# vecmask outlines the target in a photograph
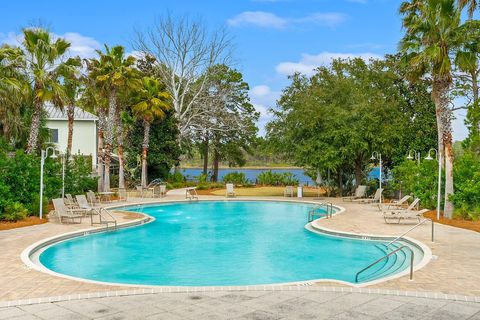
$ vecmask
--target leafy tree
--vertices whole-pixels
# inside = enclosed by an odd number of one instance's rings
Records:
[[[374,150],[381,152],[385,167],[391,167],[405,157],[408,150],[417,144],[428,150],[435,139],[435,132],[431,130],[435,120],[432,111],[432,103],[424,97],[427,95],[425,86],[412,86],[402,79],[402,72],[397,63],[398,57],[389,55],[386,60],[365,62],[361,59],[345,60],[334,60],[330,66],[318,68],[316,74],[309,78],[298,74],[291,77],[291,85],[285,89],[278,103],[278,109],[273,110],[274,120],[267,125],[267,138],[275,150],[282,153],[295,164],[306,168],[313,178],[319,173],[324,177],[330,175],[335,178],[339,194],[343,192],[344,185],[351,183],[353,175],[357,184],[361,183],[370,170],[369,158]],[[410,129],[418,130],[414,135]]]
[[[171,108],[170,103],[170,95],[165,91],[165,87],[158,81],[150,77],[144,77],[142,81],[142,87],[134,92],[133,102],[135,103],[132,107],[134,115],[143,121],[144,133],[142,148],[142,166],[141,183],[142,187],[147,187],[147,157],[149,145],[150,131],[151,123],[156,119],[162,119],[165,117],[165,113]]]
[[[212,181],[217,181],[219,164],[220,161],[226,161],[230,166],[239,165],[245,165],[245,160],[244,153],[248,150],[251,143],[255,138],[257,130],[255,123],[259,116],[249,99],[248,95],[249,85],[243,80],[243,76],[239,71],[232,69],[225,65],[215,65],[209,71],[209,76],[206,82],[206,93],[202,100],[204,111],[203,115],[198,119],[197,124],[196,132],[201,132],[200,138],[202,139],[202,151],[204,159],[204,175],[208,166],[209,150],[210,143],[213,150],[213,170]]]

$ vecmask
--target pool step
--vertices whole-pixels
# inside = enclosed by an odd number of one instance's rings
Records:
[[[401,249],[394,254],[383,260],[366,272],[359,277],[358,283],[372,281],[378,279],[400,272],[404,270],[409,266],[411,252],[407,249]],[[377,245],[383,256],[401,247],[403,245],[395,243],[388,247],[384,244]]]

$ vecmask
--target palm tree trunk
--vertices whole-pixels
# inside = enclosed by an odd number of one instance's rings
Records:
[[[144,136],[142,146],[143,149],[142,154],[142,164],[141,183],[142,187],[146,188],[147,184],[147,158],[149,143],[150,126],[150,122],[146,120],[143,121],[144,129]]]
[[[203,174],[206,175],[208,171],[209,152],[209,138],[207,134],[204,139],[203,152]]]
[[[445,187],[444,210],[444,217],[451,218],[453,215],[454,206],[448,197],[454,192],[453,183],[453,154],[452,131],[452,127],[451,123],[452,115],[448,105],[449,101],[448,94],[451,81],[443,77],[434,77],[432,88],[432,98],[436,107],[437,130],[438,134],[438,143],[439,159],[445,159]]]
[[[73,131],[74,121],[74,115],[75,105],[71,104],[67,106],[67,111],[68,127],[67,146],[67,157],[66,157],[68,160],[72,152]]]
[[[98,184],[98,191],[103,193],[104,189],[104,133],[106,121],[106,117],[104,109],[100,107],[98,114],[99,121],[97,131],[98,129],[98,137],[97,160],[97,164]]]
[[[106,122],[105,139],[105,156],[104,163],[105,161],[104,184],[104,191],[110,191],[110,174],[111,154],[113,150],[113,143],[115,124],[116,115],[117,111],[116,100],[116,90],[112,89],[110,93],[109,99],[109,103],[108,118]]]
[[[120,112],[117,112],[117,120],[116,118],[117,126],[117,143],[119,163],[119,183],[118,188],[120,189],[124,189],[125,187],[124,163],[124,150],[123,146],[124,142],[124,130],[122,121],[120,116]]]
[[[38,147],[38,140],[40,128],[41,115],[42,111],[42,102],[35,99],[34,104],[34,111],[32,117],[32,118],[27,146],[26,153],[30,154],[34,153]]]

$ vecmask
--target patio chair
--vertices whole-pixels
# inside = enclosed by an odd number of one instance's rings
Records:
[[[384,219],[386,223],[392,223],[389,221],[393,220],[397,220],[398,225],[402,220],[414,219],[417,219],[419,223],[420,222],[421,222],[422,215],[427,212],[431,210],[429,209],[415,210],[404,210],[395,211],[388,213],[384,213]]]
[[[158,185],[156,185],[153,190],[154,192],[154,197],[159,197],[161,198],[166,196],[166,185],[162,184]]]
[[[72,196],[71,194],[65,194],[64,202],[66,206],[70,208],[74,208],[77,207],[77,203],[76,202]]]
[[[231,183],[227,183],[226,186],[226,197],[235,197],[234,185]]]
[[[417,212],[419,211],[414,209],[418,208],[418,207],[420,200],[421,199],[417,198],[405,209],[395,209],[383,212],[383,217],[388,224],[387,219],[395,219],[399,218],[402,213],[404,213],[408,215],[408,213],[415,212],[419,213]]]
[[[122,188],[123,189],[118,189],[118,193],[117,191],[118,197],[118,201],[123,202],[123,201],[127,201],[128,199],[128,194],[127,190]]]
[[[294,187],[292,186],[286,186],[284,192],[284,197],[293,197],[294,195]]]
[[[412,197],[409,195],[407,195],[402,198],[398,200],[394,200],[389,203],[388,202],[387,209],[406,209],[408,206],[408,200]]]
[[[380,188],[377,188],[377,189],[374,195],[368,198],[364,199],[356,199],[352,201],[359,201],[363,203],[381,203],[381,195]],[[382,191],[383,193],[383,190]]]
[[[75,209],[69,208],[65,205],[64,200],[65,199],[59,198],[52,200],[54,208],[55,213],[58,218],[60,223],[61,223],[66,219],[70,219],[72,223],[75,223],[75,219],[80,219],[78,220],[80,221],[76,223],[81,223],[83,217],[87,210],[83,209]]]
[[[367,187],[366,185],[360,185],[356,188],[355,193],[348,196],[341,198],[345,201],[353,201],[353,200],[365,198]]]
[[[98,214],[98,213],[97,209],[90,205],[85,195],[76,195],[75,197],[78,204],[78,208],[80,209],[84,209],[86,213],[91,214]]]
[[[97,197],[93,191],[90,190],[86,193],[87,199],[89,203],[92,207],[100,206],[101,203],[99,198]]]
[[[196,191],[196,187],[189,187],[185,188],[186,195],[185,193],[185,198],[191,200],[197,199],[198,201],[198,195]]]
[[[144,188],[141,186],[136,186],[137,196],[138,197],[143,198],[144,196],[145,188]]]

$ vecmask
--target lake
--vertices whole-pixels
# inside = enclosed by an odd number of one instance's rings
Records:
[[[244,173],[247,179],[253,183],[255,183],[257,176],[261,173],[266,171],[270,171],[274,172],[279,173],[289,172],[293,174],[298,181],[304,185],[315,185],[315,181],[305,174],[303,169],[299,168],[274,169],[266,168],[253,169],[239,168],[220,168],[219,171],[219,176],[218,181],[223,181],[223,177],[227,174],[233,172],[239,172]],[[203,169],[199,168],[182,168],[180,172],[190,180],[196,178],[202,174]],[[378,178],[379,172],[378,167],[376,167],[371,170],[369,174],[369,178]],[[385,178],[383,176],[383,181]],[[211,171],[208,172],[211,174]]]
[[[219,168],[219,174],[218,181],[223,181],[223,177],[227,174],[233,172],[239,172],[244,173],[247,179],[252,182],[255,183],[257,176],[261,173],[267,171],[271,171],[277,173],[283,173],[288,172],[292,173],[299,182],[305,185],[313,185],[314,181],[309,177],[305,174],[303,169],[294,168],[282,169],[274,169],[266,168],[256,169],[234,168]],[[201,175],[203,170],[204,169],[198,168],[183,168],[179,170],[188,179],[192,179]],[[211,171],[208,172],[211,174]]]

